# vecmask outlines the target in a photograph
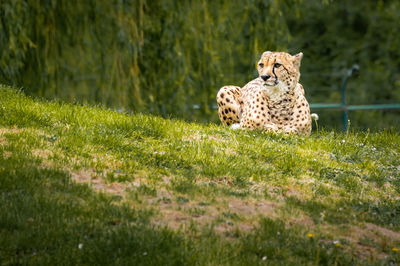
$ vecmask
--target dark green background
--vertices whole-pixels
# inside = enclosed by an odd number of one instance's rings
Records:
[[[359,75],[350,79],[348,86],[348,102],[352,104],[400,103],[400,1],[388,1],[366,0],[361,1],[305,0],[247,0],[200,0],[196,1],[126,0],[57,0],[0,0],[0,82],[23,88],[25,92],[32,95],[88,103],[100,103],[115,109],[157,114],[199,121],[218,121],[215,106],[215,96],[221,86],[231,84],[242,86],[258,75],[254,65],[264,50],[274,50],[304,53],[301,70],[301,82],[304,86],[309,103],[329,103],[340,102],[340,86],[347,71],[356,62],[360,67]],[[384,111],[364,111],[350,112],[351,127],[361,129],[400,128],[400,110]],[[320,114],[320,126],[341,128],[340,112],[334,111],[313,110]],[[200,109],[193,109],[193,105],[197,105]]]

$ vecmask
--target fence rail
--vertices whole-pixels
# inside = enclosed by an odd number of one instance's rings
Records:
[[[352,111],[355,110],[366,110],[385,109],[400,109],[400,104],[385,104],[365,105],[346,105],[344,106],[340,104],[327,104],[317,103],[315,104],[310,104],[310,108],[313,109],[339,109]]]

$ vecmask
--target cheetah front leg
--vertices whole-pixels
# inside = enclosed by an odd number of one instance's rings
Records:
[[[288,125],[290,126],[285,126],[283,130],[284,133],[289,134],[298,134],[298,129],[293,127],[294,126]]]
[[[241,113],[241,92],[240,87],[236,86],[223,86],[219,91],[216,97],[219,109],[218,110],[219,117],[222,123],[228,126],[235,125],[240,123]]]
[[[268,132],[277,132],[279,131],[278,127],[274,124],[273,123],[269,123],[264,125],[264,130]]]

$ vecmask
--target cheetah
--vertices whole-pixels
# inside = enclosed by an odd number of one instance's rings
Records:
[[[242,88],[235,86],[225,86],[220,89],[217,95],[218,111],[219,117],[222,123],[233,128],[241,128],[256,129],[309,136],[311,132],[311,118],[309,105],[305,97],[305,93],[302,86],[299,82],[300,74],[299,70],[301,60],[303,56],[301,52],[293,56],[285,52],[275,52],[267,51],[262,54],[257,66],[259,77],[249,82]]]

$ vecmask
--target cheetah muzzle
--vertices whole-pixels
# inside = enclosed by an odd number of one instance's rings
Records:
[[[220,89],[217,95],[217,101],[219,108],[218,112],[221,122],[225,125],[230,126],[234,124],[236,128],[240,128],[257,129],[269,131],[299,134],[300,135],[310,135],[311,131],[311,122],[310,109],[302,85],[298,82],[300,77],[300,62],[304,54],[300,53],[293,56],[284,52],[273,52],[267,51],[262,54],[257,66],[259,77],[249,82],[242,88],[235,86],[225,86]]]

